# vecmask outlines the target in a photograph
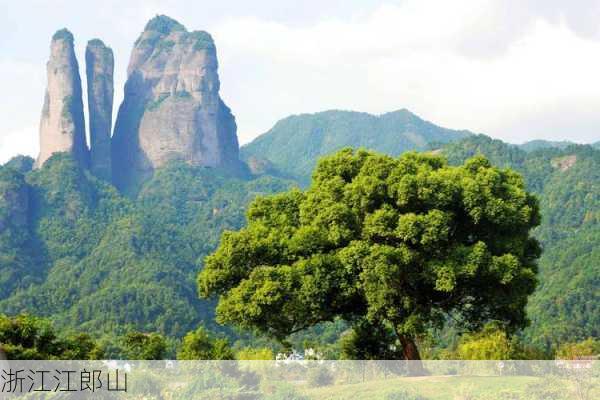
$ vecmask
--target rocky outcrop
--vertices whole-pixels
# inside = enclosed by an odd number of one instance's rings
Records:
[[[272,162],[267,159],[254,156],[249,156],[246,161],[246,163],[249,173],[254,176],[264,175],[268,175],[281,177],[279,171],[275,167]]]
[[[90,169],[97,176],[109,182],[112,178],[111,155],[110,143],[111,136],[114,87],[113,83],[114,65],[113,51],[98,39],[94,39],[88,42],[85,55],[88,99],[90,142]]]
[[[574,166],[577,160],[577,155],[568,155],[562,157],[556,158],[552,160],[551,159],[551,164],[553,167],[558,169],[563,172],[568,170],[569,169]]]
[[[55,33],[51,42],[50,58],[47,64],[47,86],[40,124],[40,152],[36,162],[36,167],[40,167],[54,152],[69,152],[82,166],[87,166],[89,156],[86,142],[81,83],[77,60],[75,55],[72,35],[68,30],[64,29]]]
[[[193,165],[219,167],[235,171],[241,168],[235,120],[229,109],[220,98],[217,56],[214,42],[208,33],[201,31],[188,32],[183,25],[165,16],[157,16],[149,22],[135,44],[130,60],[124,98],[119,110],[112,142],[113,180],[120,189],[133,190],[157,168],[172,160],[181,160]]]

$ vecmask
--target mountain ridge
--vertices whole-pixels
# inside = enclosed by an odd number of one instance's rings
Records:
[[[194,274],[202,264],[202,257],[213,250],[223,229],[237,229],[243,226],[243,213],[249,200],[258,194],[275,193],[293,186],[293,182],[271,176],[268,163],[265,172],[248,180],[222,175],[218,170],[179,163],[160,167],[134,198],[123,198],[108,184],[95,179],[85,170],[75,173],[74,163],[56,153],[43,168],[29,172],[33,160],[18,156],[0,169],[0,225],[0,229],[10,232],[9,236],[0,233],[0,247],[12,256],[0,260],[1,307],[11,313],[27,311],[53,317],[62,327],[80,326],[87,331],[109,333],[126,329],[155,330],[178,337],[201,322],[214,328],[212,304],[195,299]],[[452,165],[478,154],[484,154],[494,165],[511,168],[524,175],[529,190],[541,197],[542,224],[535,233],[546,249],[540,261],[540,286],[531,299],[529,310],[534,324],[523,333],[531,342],[550,348],[559,342],[578,340],[599,334],[596,293],[599,255],[594,249],[600,236],[600,186],[600,152],[589,145],[571,145],[563,149],[551,147],[528,152],[514,145],[482,135],[470,134],[462,139],[429,148],[443,153]],[[37,209],[23,226],[23,206]],[[30,193],[30,201],[10,202],[11,198],[24,199],[25,190]],[[33,243],[44,252],[38,254],[30,250]],[[13,282],[22,270],[32,271]],[[400,113],[394,117],[411,118],[410,114]],[[15,241],[5,241],[7,237],[20,238]],[[12,207],[4,207],[7,197]]]
[[[190,31],[172,18],[158,16],[149,21],[133,48],[124,100],[111,138],[112,52],[102,42],[91,40],[89,50],[101,49],[89,63],[88,96],[94,99],[89,121],[96,121],[91,131],[91,153],[98,155],[90,169],[84,131],[81,84],[73,48],[73,34],[63,29],[54,35],[47,71],[49,89],[42,117],[48,117],[50,103],[54,105],[52,121],[40,133],[44,141],[65,130],[64,141],[42,149],[35,169],[31,158],[15,157],[0,168],[0,307],[9,313],[29,312],[51,317],[64,328],[79,326],[92,333],[112,333],[132,329],[161,332],[179,338],[202,322],[217,330],[213,319],[214,303],[197,299],[195,276],[205,256],[215,249],[222,231],[242,228],[247,203],[255,197],[307,185],[318,158],[345,147],[362,147],[395,156],[410,150],[442,152],[451,164],[482,153],[496,166],[511,168],[524,175],[528,189],[539,196],[544,218],[536,234],[546,249],[540,261],[540,285],[530,304],[533,326],[524,334],[548,347],[557,342],[599,336],[598,294],[600,222],[600,144],[586,145],[538,140],[519,145],[510,144],[468,131],[445,128],[426,120],[404,108],[379,115],[342,109],[292,115],[276,122],[272,128],[239,150],[235,117],[219,96],[218,62],[213,38],[205,31]],[[241,160],[246,161],[253,175],[247,174]],[[104,163],[102,154],[108,154],[112,163]],[[54,72],[53,65],[65,67]]]
[[[296,178],[304,185],[308,183],[311,171],[318,157],[346,146],[365,147],[395,155],[408,150],[425,150],[433,143],[443,143],[473,135],[471,131],[447,129],[424,120],[405,108],[377,115],[364,112],[341,110],[328,110],[316,113],[307,113],[289,116],[276,122],[272,128],[249,143],[241,147],[240,151],[242,159],[247,162],[252,159],[265,159],[284,175]]]

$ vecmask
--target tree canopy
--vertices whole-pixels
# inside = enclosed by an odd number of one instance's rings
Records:
[[[562,343],[579,341],[600,335],[600,293],[597,289],[600,284],[600,248],[598,244],[600,237],[600,152],[589,145],[574,145],[543,148],[527,153],[515,146],[480,135],[445,146],[442,151],[451,164],[460,165],[467,159],[477,154],[483,154],[497,166],[509,167],[524,175],[527,189],[540,197],[540,211],[543,217],[541,225],[534,230],[534,235],[540,242],[545,251],[539,261],[538,287],[530,299],[526,310],[532,324],[523,332],[526,341],[549,352],[555,351]]]
[[[177,354],[177,358],[183,360],[230,360],[234,358],[233,352],[226,338],[214,338],[204,327],[200,326],[194,331],[190,332],[183,338],[182,345]]]
[[[224,231],[218,249],[207,258],[198,278],[199,291],[202,297],[218,296],[217,321],[264,333],[281,340],[298,331],[340,317],[359,328],[367,324],[392,333],[389,347],[400,346],[399,356],[408,359],[420,358],[414,339],[433,326],[441,326],[449,316],[468,329],[478,329],[490,321],[499,321],[509,331],[526,326],[525,304],[536,286],[537,260],[541,251],[537,241],[530,236],[530,230],[540,223],[538,201],[525,190],[523,178],[512,170],[495,168],[482,156],[475,157],[458,166],[449,166],[443,157],[430,154],[407,153],[397,158],[363,150],[345,149],[320,161],[314,173],[310,188],[304,192],[297,190],[255,199],[247,210],[247,226],[240,231]]]
[[[76,163],[68,154],[56,153],[40,168],[24,173],[16,169],[17,158],[0,168],[0,310],[9,315],[25,312],[52,319],[58,329],[73,328],[96,335],[120,336],[130,331],[157,332],[173,338],[180,338],[203,321],[208,329],[218,329],[213,320],[214,303],[200,300],[196,294],[195,281],[199,262],[216,247],[222,229],[238,229],[244,221],[244,209],[249,199],[258,194],[275,192],[289,188],[289,183],[275,178],[263,177],[245,181],[215,169],[191,166],[175,161],[161,168],[142,188],[136,198],[126,198],[110,185],[96,178]]]
[[[137,360],[159,360],[163,359],[167,349],[167,345],[165,339],[162,335],[154,333],[149,334],[140,332],[129,332],[123,339],[123,345],[125,353],[128,359]]]
[[[23,314],[12,317],[0,314],[0,350],[8,359],[17,360],[33,360],[56,359],[70,360],[85,359],[101,359],[104,355],[103,349],[88,335],[83,333],[77,333],[67,336],[59,336],[49,320]]]

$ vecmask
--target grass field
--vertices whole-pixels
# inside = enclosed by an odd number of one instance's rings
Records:
[[[417,394],[427,399],[435,400],[458,399],[462,400],[473,399],[500,399],[512,395],[508,393],[525,393],[529,387],[542,382],[542,378],[532,377],[476,377],[454,376],[437,376],[432,377],[402,377],[351,384],[331,386],[300,390],[311,399],[335,400],[339,399],[368,400],[402,399],[401,393]]]
[[[134,361],[118,364],[107,364],[100,361],[11,361],[10,368],[14,370],[30,371],[43,370],[99,371],[105,376],[113,373],[113,387],[117,369],[128,376],[128,390],[124,392],[111,392],[109,398],[217,400],[217,399],[245,400],[409,400],[600,400],[600,370],[590,363],[590,368],[556,368],[555,361],[521,362],[502,362],[502,374],[497,371],[498,362],[479,363],[475,362],[459,363],[451,361],[427,362],[422,376],[407,376],[402,363],[348,361],[326,362],[298,362],[282,364],[271,361],[184,361],[170,363],[168,367],[164,361]],[[110,386],[105,378],[105,386],[98,386],[98,390]]]

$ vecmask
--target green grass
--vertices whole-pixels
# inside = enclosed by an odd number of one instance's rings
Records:
[[[136,393],[142,394],[147,388],[151,388],[151,393],[156,394],[158,390],[166,399],[177,393],[177,398],[192,398],[196,399],[215,398],[247,399],[254,398],[269,400],[335,400],[339,399],[364,400],[590,400],[600,398],[600,389],[597,376],[593,374],[580,377],[576,379],[570,375],[560,377],[555,375],[533,376],[446,376],[435,375],[420,377],[404,377],[392,376],[385,378],[369,379],[368,374],[363,382],[361,377],[341,368],[333,374],[338,376],[335,384],[322,387],[313,387],[301,369],[282,369],[263,364],[248,364],[240,369],[238,374],[229,374],[235,369],[225,368],[200,368],[198,364],[181,364],[183,369],[152,371],[137,370],[138,378],[135,385]],[[348,379],[354,383],[344,383],[343,379]],[[256,381],[246,378],[256,376]],[[256,383],[247,385],[250,381]],[[254,371],[248,375],[248,371]]]
[[[541,378],[531,377],[481,377],[435,376],[433,377],[404,377],[370,381],[362,383],[342,384],[319,388],[301,390],[302,393],[313,399],[331,400],[338,399],[368,400],[385,399],[387,395],[404,390],[410,393],[418,394],[432,400],[477,399],[495,395],[503,391],[523,392],[529,384],[540,382]]]

